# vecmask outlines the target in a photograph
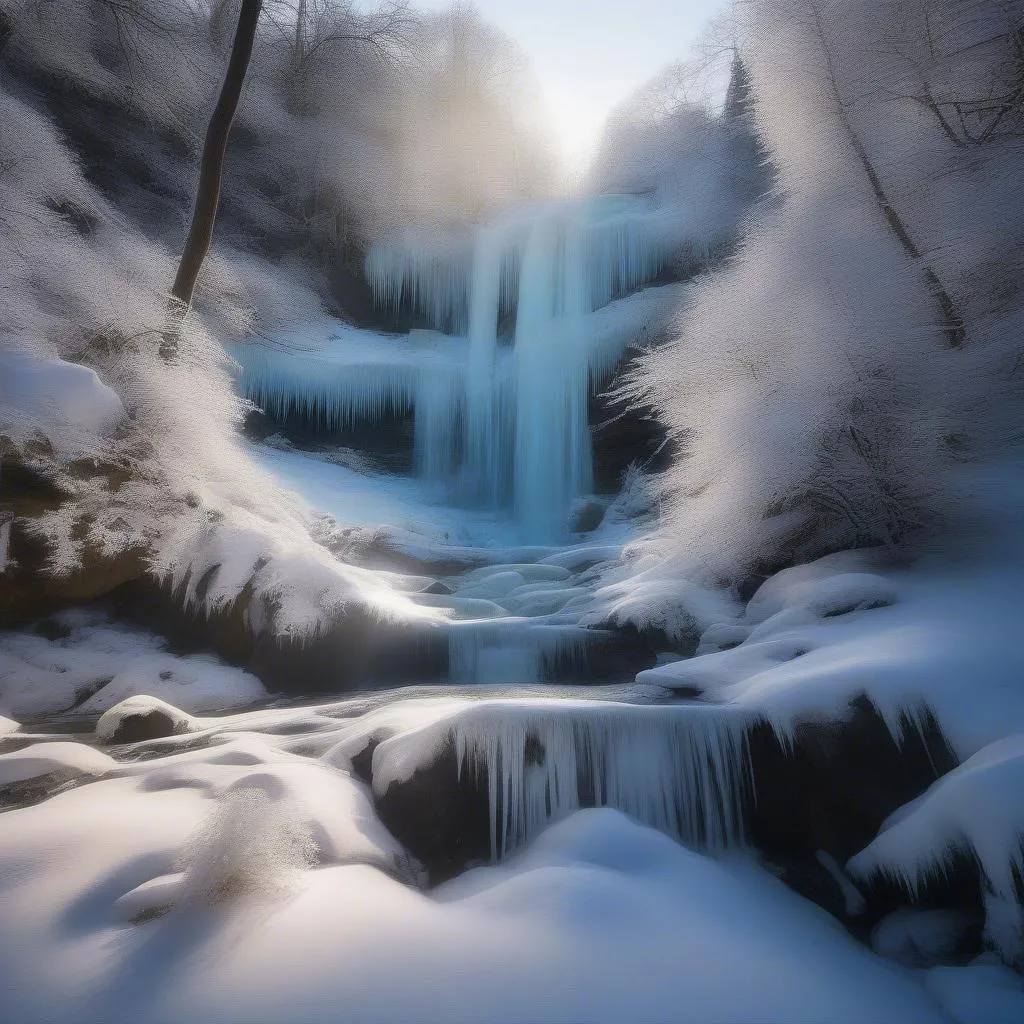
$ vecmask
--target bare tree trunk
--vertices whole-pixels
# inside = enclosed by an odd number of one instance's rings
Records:
[[[810,7],[813,13],[817,33],[825,55],[830,86],[833,96],[839,121],[864,171],[886,223],[910,259],[919,266],[929,291],[933,295],[940,310],[943,329],[950,347],[961,348],[966,338],[965,323],[954,302],[935,272],[923,259],[922,254],[886,193],[872,161],[854,127],[840,93],[837,75],[818,4],[812,0]]]
[[[234,118],[252,51],[258,22],[262,7],[262,0],[243,0],[236,29],[228,67],[218,100],[207,130],[201,161],[195,206],[189,231],[171,293],[183,313],[191,305],[197,278],[211,244],[220,196],[222,172],[230,130]]]

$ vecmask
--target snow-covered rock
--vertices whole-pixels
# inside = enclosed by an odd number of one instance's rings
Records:
[[[1011,963],[1024,964],[1024,906],[1021,901],[1021,885],[1024,878],[1024,735],[1015,735],[989,745],[936,782],[926,793],[894,814],[883,826],[880,835],[850,861],[850,869],[862,878],[880,874],[896,878],[912,895],[929,876],[940,873],[958,851],[975,856],[985,881],[986,939]]]
[[[110,744],[131,743],[194,732],[200,727],[194,718],[164,701],[147,695],[137,695],[125,699],[104,712],[96,724],[95,733],[99,741]]]

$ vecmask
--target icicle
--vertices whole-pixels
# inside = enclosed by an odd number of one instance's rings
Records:
[[[497,506],[504,492],[503,481],[507,474],[501,430],[501,399],[497,378],[497,323],[500,312],[503,269],[507,264],[505,257],[506,240],[496,228],[483,228],[478,232],[474,249],[469,319],[469,364],[467,378],[465,437],[465,484],[470,496]]]
[[[459,453],[457,444],[461,439],[460,425],[463,419],[464,376],[458,372],[432,372],[424,370],[420,374],[415,387],[414,452],[415,464],[419,474],[429,480],[443,480],[451,476],[455,469]]]

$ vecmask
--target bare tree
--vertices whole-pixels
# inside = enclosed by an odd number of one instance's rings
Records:
[[[251,55],[263,0],[243,0],[236,29],[227,71],[207,131],[201,159],[199,180],[192,220],[171,293],[177,307],[176,312],[182,316],[191,305],[197,278],[211,245],[220,197],[222,173],[228,140]],[[165,335],[160,354],[170,359],[177,352],[177,333],[172,331]]]
[[[893,93],[898,98],[911,100],[928,110],[948,140],[956,147],[964,150],[1010,137],[1024,137],[1024,20],[1019,7],[999,0],[983,0],[957,12],[961,16],[945,26],[938,25],[934,9],[924,4],[913,5],[902,17],[904,39],[896,49],[916,80],[905,92]]]
[[[926,286],[935,299],[940,311],[943,330],[950,347],[961,348],[967,338],[965,322],[952,298],[933,269],[925,261],[906,224],[894,206],[880,178],[873,161],[856,129],[841,91],[831,45],[817,0],[808,0],[808,6],[812,15],[816,34],[820,42],[825,60],[828,85],[832,95],[837,119],[867,178],[873,194],[887,225],[911,261],[920,267]]]

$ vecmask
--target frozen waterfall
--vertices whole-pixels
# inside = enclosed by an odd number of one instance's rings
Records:
[[[467,325],[469,344],[462,394],[450,393],[446,427],[440,427],[441,406],[431,413],[430,446],[441,443],[437,430],[447,430],[450,438],[461,433],[462,463],[457,475],[460,491],[470,500],[488,504],[513,503],[524,541],[556,541],[562,538],[571,501],[591,488],[592,476],[588,402],[592,382],[612,367],[632,335],[628,330],[618,333],[613,353],[607,351],[607,334],[589,316],[613,300],[656,278],[670,258],[672,246],[650,204],[633,197],[598,197],[542,205],[478,228],[471,247],[422,242],[406,237],[398,245],[374,247],[367,260],[367,274],[379,303],[396,309],[405,304],[419,310],[438,329]],[[451,465],[452,440],[434,457],[421,459],[421,465],[438,469]],[[499,324],[508,313],[515,317],[511,354],[502,341]],[[423,397],[434,408],[438,398],[436,386]]]
[[[421,477],[442,484],[460,504],[486,508],[514,508],[522,543],[563,541],[572,500],[593,487],[588,398],[614,369],[627,346],[653,321],[664,319],[679,301],[678,285],[634,291],[658,277],[676,247],[652,205],[635,197],[594,197],[530,207],[476,228],[468,240],[406,235],[388,245],[373,246],[366,260],[366,275],[380,306],[419,312],[433,327],[401,336],[387,335],[332,322],[327,332],[314,327],[298,330],[269,344],[234,346],[245,395],[280,419],[294,411],[328,429],[347,429],[357,422],[413,414],[415,465]]]

